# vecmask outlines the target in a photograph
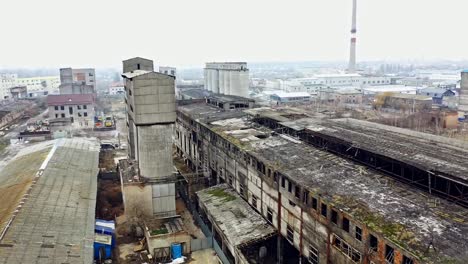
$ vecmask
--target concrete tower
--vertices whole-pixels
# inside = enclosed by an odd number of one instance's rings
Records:
[[[462,111],[464,115],[468,115],[468,68],[467,70],[463,70],[461,73],[461,81],[459,97],[459,104],[458,109],[461,113]]]
[[[123,76],[125,84],[127,109],[127,123],[129,132],[128,136],[129,157],[137,161],[138,169],[142,184],[139,192],[132,195],[124,190],[124,203],[126,208],[137,209],[145,214],[160,217],[170,217],[175,215],[175,181],[172,156],[172,138],[173,128],[176,118],[175,91],[175,80],[174,76],[153,71],[153,61],[138,57],[123,61]]]
[[[348,69],[348,73],[352,73],[356,72],[356,35],[357,31],[356,26],[357,0],[353,0],[353,6],[352,21],[351,36],[350,51],[350,55]]]

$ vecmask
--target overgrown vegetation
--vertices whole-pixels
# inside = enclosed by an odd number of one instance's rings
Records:
[[[214,189],[208,190],[207,193],[211,195],[219,198],[223,198],[222,200],[223,202],[227,202],[232,201],[236,199],[236,197],[224,191],[223,189],[216,188]]]
[[[151,236],[161,235],[163,234],[167,234],[168,232],[168,230],[164,227],[162,227],[162,228],[154,230],[151,230],[150,235],[151,233]]]

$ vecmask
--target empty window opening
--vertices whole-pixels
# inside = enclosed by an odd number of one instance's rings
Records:
[[[321,214],[325,217],[327,217],[327,205],[322,203],[321,206]]]
[[[267,221],[271,224],[273,224],[273,211],[272,209],[268,207],[267,210]]]
[[[312,207],[315,211],[316,209],[317,211],[318,201],[317,199],[313,197],[312,200]]]
[[[284,188],[285,188],[285,182],[286,180],[283,176],[281,179],[281,187]]]
[[[296,185],[295,188],[295,196],[296,198],[300,198],[300,187]]]
[[[373,236],[375,235],[370,234],[369,244],[370,248],[374,250],[375,251],[377,251],[378,245],[378,241],[377,237]]]
[[[308,205],[309,199],[309,194],[307,190],[306,189],[303,193],[303,196],[302,200],[305,205]]]
[[[342,223],[342,228],[344,231],[349,232],[349,219],[347,219],[347,218],[343,216]]]
[[[338,215],[337,211],[333,210],[331,212],[331,219],[332,223],[337,224],[338,222]]]
[[[292,184],[289,180],[288,183],[288,192],[292,193]]]

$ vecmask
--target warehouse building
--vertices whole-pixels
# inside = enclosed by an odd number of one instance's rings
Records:
[[[0,231],[0,263],[5,264],[30,263],[73,263],[86,264],[93,263],[93,254],[95,214],[100,143],[95,139],[89,138],[58,139],[46,156],[36,175],[29,189],[24,195],[5,228]]]
[[[468,153],[468,146],[438,137],[350,119],[322,120],[310,117],[303,110],[291,108],[255,108],[242,111],[223,111],[218,107],[204,103],[195,103],[179,106],[176,127],[176,141],[177,153],[183,157],[189,166],[203,171],[211,184],[227,184],[281,234],[277,239],[277,260],[282,263],[298,263],[298,259],[302,259],[303,263],[386,263],[405,264],[426,263],[465,263],[468,259],[468,240],[465,235],[468,231],[468,213],[466,200],[468,163],[463,159]],[[226,237],[232,231],[224,230]],[[231,263],[243,263],[236,260]]]

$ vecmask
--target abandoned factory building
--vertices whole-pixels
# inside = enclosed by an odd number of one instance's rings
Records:
[[[245,263],[243,255],[258,255],[263,242],[271,261],[285,263],[343,263],[386,263],[405,264],[428,263],[468,263],[468,162],[468,145],[458,141],[402,129],[351,119],[324,119],[297,108],[254,108],[253,104],[237,102],[231,107],[227,96],[215,98],[211,96],[203,100],[181,101],[178,106],[175,135],[177,153],[192,169],[203,173],[209,185],[217,185],[220,190],[207,189],[197,192],[198,201],[194,201],[207,225],[211,226],[232,263]],[[239,248],[242,231],[252,232],[251,228],[233,228],[246,214],[252,219],[262,218],[276,233],[273,237],[269,228],[256,228],[255,245]],[[236,205],[237,213],[231,210],[232,199],[238,198],[245,201]],[[228,211],[235,215],[228,218]],[[247,208],[239,209],[243,203]]]

